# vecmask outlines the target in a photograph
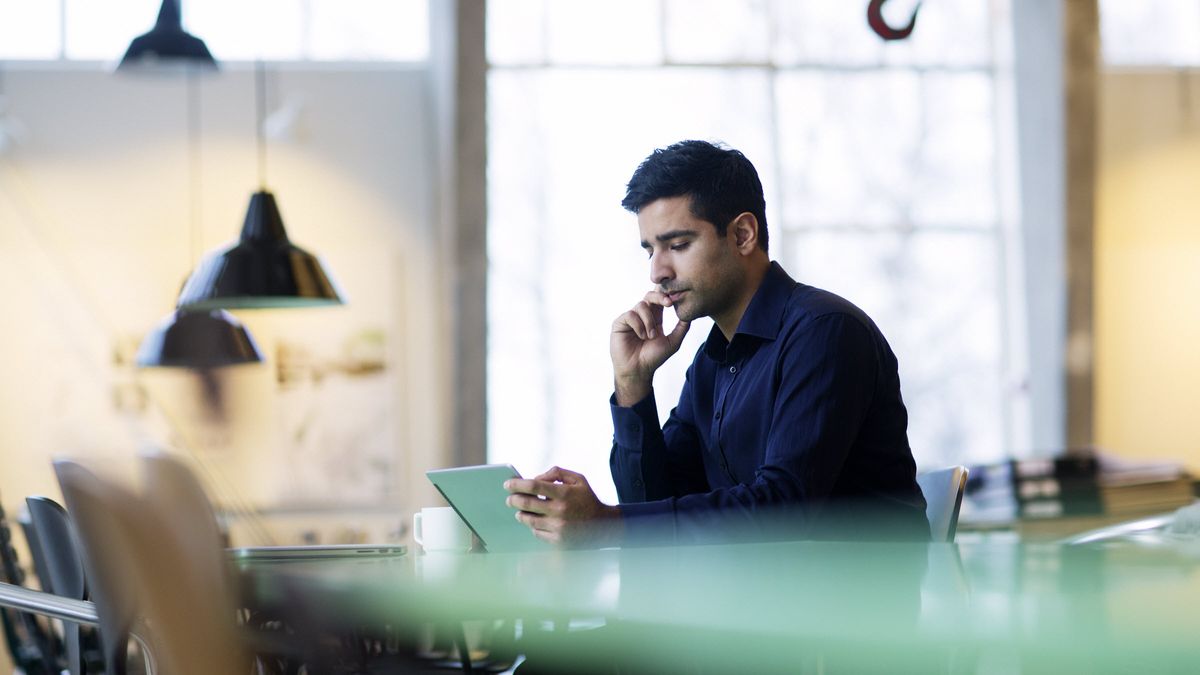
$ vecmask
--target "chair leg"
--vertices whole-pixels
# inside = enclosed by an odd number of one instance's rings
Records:
[[[460,662],[464,673],[472,673],[473,670],[469,648],[466,638],[464,624],[460,622],[456,624],[456,631],[455,640],[459,652]]]

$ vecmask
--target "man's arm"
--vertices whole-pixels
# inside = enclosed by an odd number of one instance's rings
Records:
[[[662,457],[666,442],[663,430],[659,429],[651,385],[654,372],[678,350],[689,328],[689,322],[681,320],[670,333],[663,333],[662,310],[672,304],[668,296],[651,290],[639,303],[614,321],[610,338],[610,353],[614,368],[614,421],[622,428],[619,417],[624,418],[624,427],[634,427],[633,435],[639,437],[638,448],[649,446],[655,495],[672,493],[666,482],[671,470]],[[623,524],[619,509],[599,502],[583,475],[556,467],[532,480],[518,479],[507,481],[504,487],[511,493],[507,504],[517,509],[516,519],[529,526],[537,538],[565,546],[599,546],[619,544],[623,537]],[[634,497],[646,498],[641,461],[633,461],[630,470],[622,473],[614,469],[614,476],[622,501]],[[676,421],[668,423],[666,438],[680,437],[676,445],[683,448],[690,425]],[[639,440],[644,432],[653,439],[646,445]]]
[[[635,306],[614,320],[610,340],[610,355],[613,363],[615,392],[611,402],[614,425],[614,444],[610,457],[610,466],[621,503],[659,499],[701,489],[693,478],[696,471],[700,470],[701,484],[705,489],[695,429],[690,423],[690,395],[686,382],[680,401],[665,429],[660,429],[651,382],[655,371],[677,352],[689,328],[689,322],[680,321],[669,334],[663,331],[663,309],[672,305],[670,298],[653,289]]]
[[[614,441],[610,454],[610,468],[621,504],[650,501],[709,491],[709,485],[703,469],[702,443],[694,422],[692,399],[692,378],[693,368],[689,368],[677,406],[673,409],[665,426],[659,427],[656,399],[653,391],[630,408],[618,406],[613,398],[611,405],[614,427]]]
[[[641,504],[628,504],[621,507],[628,537],[650,539],[637,531],[644,528],[658,536],[671,531],[676,542],[724,541],[733,538],[771,535],[766,530],[777,525],[787,527],[789,535],[804,534],[840,476],[843,465],[871,403],[879,366],[869,330],[851,316],[836,314],[817,318],[796,332],[784,337],[781,371],[764,458],[751,482],[726,488]]]

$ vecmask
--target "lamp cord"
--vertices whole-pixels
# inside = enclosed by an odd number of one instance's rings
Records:
[[[255,80],[256,100],[256,136],[258,159],[258,176],[261,190],[266,191],[266,149],[265,128],[266,88],[266,74],[264,62],[260,58],[256,63],[256,76]]]
[[[188,113],[188,141],[190,192],[189,197],[189,221],[190,245],[188,266],[193,268],[198,260],[201,247],[201,202],[200,197],[202,185],[200,135],[200,92],[198,76],[195,67],[187,67],[186,78]]]

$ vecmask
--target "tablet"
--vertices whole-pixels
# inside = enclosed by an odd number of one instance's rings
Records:
[[[505,503],[509,494],[502,485],[507,479],[520,478],[520,474],[509,464],[494,464],[427,471],[427,476],[489,552],[503,552],[547,550],[549,545],[536,538],[528,527],[516,520],[516,511]]]
[[[272,546],[243,547],[228,550],[231,557],[239,561],[298,561],[311,560],[383,558],[400,556],[406,554],[406,547],[402,545],[347,544],[343,545]]]

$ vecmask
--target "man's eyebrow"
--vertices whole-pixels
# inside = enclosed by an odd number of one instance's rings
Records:
[[[666,242],[677,238],[697,235],[697,231],[693,229],[676,229],[660,234],[655,237],[656,241],[660,243]],[[650,248],[650,243],[645,240],[641,242],[641,248]]]

